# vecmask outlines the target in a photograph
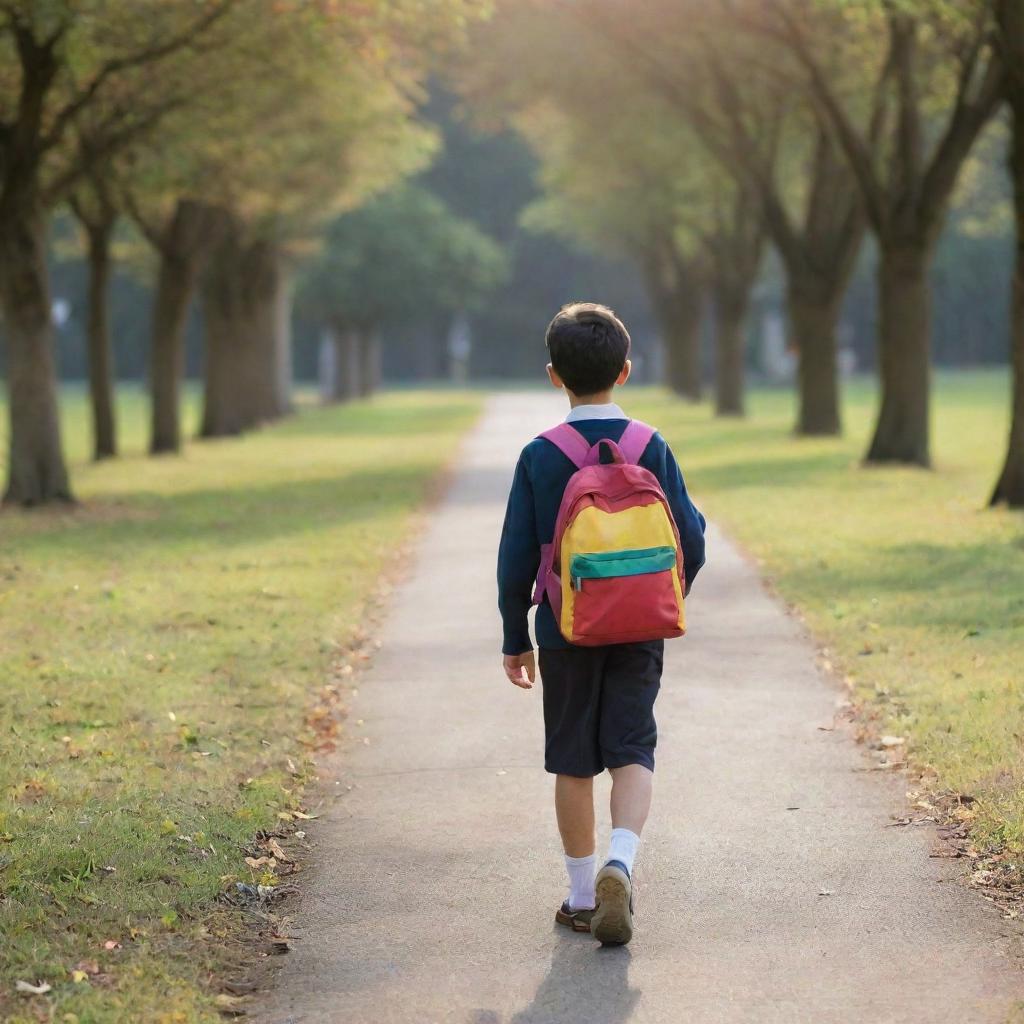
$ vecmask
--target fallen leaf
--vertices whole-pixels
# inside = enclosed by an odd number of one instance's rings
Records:
[[[890,735],[883,735],[879,741],[880,745],[884,748],[889,748],[899,746],[905,744],[905,737],[894,736]]]
[[[88,974],[84,971],[75,969],[70,972],[73,983],[80,983],[88,980]]]
[[[43,982],[37,984],[33,984],[22,980],[17,980],[15,987],[16,991],[21,993],[37,995],[41,995],[51,991],[52,987],[49,983]]]
[[[108,950],[115,950],[121,948],[121,943],[116,940],[107,940],[104,944],[104,949]]]
[[[267,841],[266,845],[269,850],[275,859],[283,863],[293,863],[292,859],[286,855],[276,840],[272,838]]]
[[[245,1015],[247,1011],[244,1006],[244,998],[230,995],[225,993],[221,993],[215,997],[214,1002],[217,1009],[224,1014],[234,1016],[240,1016]]]
[[[293,814],[294,818],[301,820],[313,820],[319,817],[319,815],[313,814],[309,814],[299,811],[294,811]]]

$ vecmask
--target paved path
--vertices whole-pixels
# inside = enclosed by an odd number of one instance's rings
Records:
[[[314,831],[319,868],[303,877],[307,894],[295,912],[296,948],[284,964],[260,1019],[266,1022],[350,1022],[354,1024],[633,1024],[833,1024],[1003,1024],[1024,986],[1011,957],[1017,941],[996,912],[956,881],[957,864],[928,857],[933,837],[927,827],[885,827],[902,806],[904,780],[860,771],[867,763],[844,730],[821,731],[832,720],[837,690],[815,670],[812,647],[720,533],[711,532],[709,560],[688,607],[691,635],[670,645],[659,711],[660,740],[654,811],[638,859],[638,932],[630,947],[608,950],[553,925],[553,911],[563,895],[563,866],[550,804],[551,780],[540,769],[542,738],[540,692],[514,690],[500,674],[493,577],[494,554],[511,470],[520,444],[561,415],[556,395],[494,397],[482,426],[467,442],[457,479],[432,522],[413,574],[393,600],[380,651],[353,701],[350,731],[369,738],[343,752],[338,769],[347,792]],[[600,845],[607,843],[607,810],[599,819]]]

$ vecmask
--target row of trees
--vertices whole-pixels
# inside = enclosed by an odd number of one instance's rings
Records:
[[[474,309],[505,277],[508,272],[506,251],[468,220],[455,216],[439,198],[421,187],[407,185],[387,192],[330,223],[325,232],[320,249],[301,274],[297,302],[304,315],[326,326],[326,334],[334,350],[332,378],[324,395],[338,401],[369,394],[380,380],[382,331],[422,320],[425,314],[450,318]]]
[[[1017,0],[782,0],[656,0],[627,6],[615,0],[504,0],[494,20],[481,27],[475,51],[484,54],[462,77],[463,92],[476,107],[512,120],[540,156],[546,196],[529,214],[535,225],[629,255],[643,274],[667,346],[669,383],[685,398],[700,398],[699,336],[706,310],[713,309],[716,335],[716,409],[724,416],[743,413],[745,322],[766,242],[774,246],[784,271],[791,346],[798,357],[798,434],[835,434],[841,429],[836,334],[842,300],[866,232],[873,234],[878,254],[879,412],[866,460],[929,465],[930,301],[927,275],[961,170],[985,127],[1005,106],[1010,126],[1009,166],[1014,188],[1018,245],[1009,330],[1014,371],[1013,422],[1005,463],[991,500],[1024,507],[1024,8]]]
[[[415,117],[423,79],[478,12],[475,0],[367,0],[358,4],[327,0],[171,0],[157,5],[101,0],[11,1],[0,6],[0,313],[6,347],[10,419],[10,456],[4,501],[28,505],[71,498],[59,429],[46,246],[48,222],[54,209],[67,205],[81,224],[90,272],[89,365],[96,457],[116,453],[112,358],[106,298],[111,270],[111,242],[118,220],[128,216],[151,246],[156,267],[151,326],[152,453],[175,452],[181,447],[180,398],[186,316],[195,291],[201,292],[205,347],[203,437],[235,433],[287,412],[290,400],[289,309],[293,265],[330,221],[426,163],[436,144],[434,133]]]

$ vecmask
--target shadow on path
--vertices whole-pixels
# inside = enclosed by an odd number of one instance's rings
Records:
[[[550,967],[529,1004],[508,1018],[507,1024],[549,1024],[554,1020],[568,1024],[624,1024],[631,1019],[641,991],[629,985],[630,952],[628,947],[596,947],[586,936],[564,933],[559,936],[553,951]],[[494,1010],[478,1009],[471,1013],[467,1024],[504,1024],[501,1014]]]

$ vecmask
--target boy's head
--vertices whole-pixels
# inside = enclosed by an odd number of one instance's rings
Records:
[[[550,355],[549,374],[555,386],[563,386],[577,398],[591,397],[609,391],[615,384],[623,384],[629,375],[630,335],[612,309],[596,303],[578,302],[564,305],[548,326],[545,340]]]

